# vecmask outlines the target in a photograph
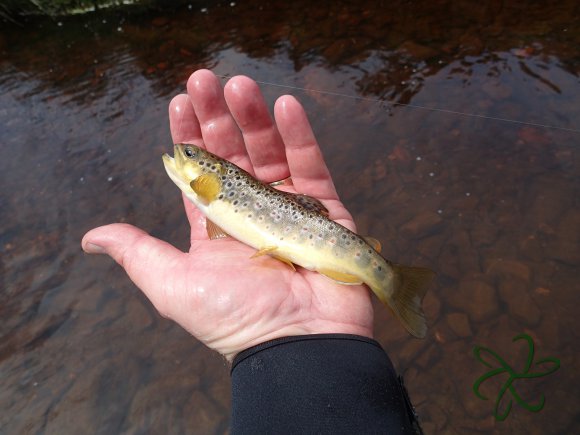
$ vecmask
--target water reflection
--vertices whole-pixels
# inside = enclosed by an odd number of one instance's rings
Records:
[[[165,111],[170,96],[182,90],[188,74],[198,67],[209,67],[224,75],[244,73],[264,81],[430,107],[578,129],[580,117],[578,83],[580,35],[573,24],[577,6],[572,1],[546,6],[537,2],[472,6],[472,2],[358,2],[337,7],[334,3],[274,2],[258,5],[219,3],[177,11],[133,16],[122,12],[52,21],[31,19],[23,28],[4,26],[0,38],[0,216],[2,223],[0,234],[0,377],[1,433],[82,431],[98,427],[104,431],[155,432],[171,425],[175,433],[225,433],[228,425],[229,381],[223,362],[169,322],[161,319],[109,259],[84,258],[78,245],[82,235],[88,228],[113,221],[131,222],[186,249],[187,230],[178,195],[161,168],[160,156],[170,144]],[[575,280],[580,262],[577,199],[580,190],[578,133],[352,99],[318,92],[262,86],[268,102],[282,93],[293,92],[306,104],[344,201],[354,214],[361,232],[382,239],[386,256],[402,263],[427,265],[438,271],[438,285],[426,299],[432,334],[426,341],[410,340],[387,313],[377,309],[377,336],[403,372],[427,432],[461,433],[475,429],[572,433],[578,399],[573,391],[579,375],[568,371],[578,360]],[[510,354],[512,337],[526,331],[545,353],[562,359],[562,371],[537,382],[547,401],[540,415],[525,415],[515,409],[502,426],[495,425],[491,411],[469,391],[481,368],[470,354],[474,343],[490,346],[519,362],[517,350]]]

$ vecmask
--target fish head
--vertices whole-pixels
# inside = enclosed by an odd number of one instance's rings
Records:
[[[209,172],[216,172],[216,167],[220,167],[220,158],[197,146],[189,144],[176,144],[174,147],[174,157],[167,154],[163,154],[163,162],[167,173],[174,183],[188,196],[193,193],[191,186],[192,181]]]

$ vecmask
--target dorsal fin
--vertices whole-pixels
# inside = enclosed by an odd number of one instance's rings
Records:
[[[320,213],[327,217],[329,216],[329,212],[326,208],[321,202],[320,200],[304,194],[288,194],[295,198],[293,199],[307,209],[313,211]]]

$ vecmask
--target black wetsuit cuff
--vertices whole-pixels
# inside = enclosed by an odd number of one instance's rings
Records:
[[[291,434],[401,434],[420,433],[420,429],[402,381],[397,375],[388,356],[378,342],[367,337],[345,334],[316,334],[275,339],[247,349],[236,356],[232,365],[232,410],[231,435],[246,434],[278,433]]]
[[[230,374],[240,362],[249,357],[257,353],[273,347],[300,341],[315,340],[352,340],[367,343],[375,346],[384,351],[381,345],[375,340],[368,337],[350,334],[332,333],[327,333],[323,334],[317,334],[303,335],[283,337],[267,341],[247,349],[237,354],[233,361]]]

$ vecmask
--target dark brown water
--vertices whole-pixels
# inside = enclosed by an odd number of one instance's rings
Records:
[[[79,239],[89,228],[114,221],[130,222],[185,249],[189,234],[178,191],[165,174],[159,156],[171,146],[166,111],[171,96],[184,90],[187,76],[202,66],[224,75],[246,74],[261,81],[361,97],[367,100],[263,84],[262,89],[271,104],[281,93],[293,93],[305,104],[344,202],[354,214],[361,234],[370,234],[383,241],[385,256],[398,262],[430,266],[439,276],[426,301],[431,334],[423,341],[410,338],[385,309],[376,305],[376,335],[402,373],[427,433],[574,433],[580,429],[579,275],[580,257],[580,12],[577,1],[543,2],[469,2],[465,1],[377,2],[360,0],[339,5],[334,2],[270,2],[198,4],[178,11],[137,15],[121,12],[56,20],[29,20],[20,27],[0,25],[0,433],[224,433],[228,431],[229,371],[221,358],[157,313],[110,259],[83,255]],[[471,387],[479,377],[500,365],[488,356],[489,368],[472,355],[476,344],[492,349],[522,374],[527,356],[526,343],[511,338],[524,332],[535,340],[535,362],[549,356],[560,359],[561,369],[545,377],[517,380],[513,385],[526,401],[536,404],[543,393],[546,406],[535,414],[516,403],[505,421],[494,420],[494,403],[507,374],[499,375],[483,384],[481,391],[491,400],[478,400]],[[448,112],[377,102],[371,99],[444,109]],[[492,117],[560,127],[552,128],[488,119]],[[513,396],[508,391],[502,402],[502,410]],[[548,366],[534,365],[530,371],[541,371]]]

